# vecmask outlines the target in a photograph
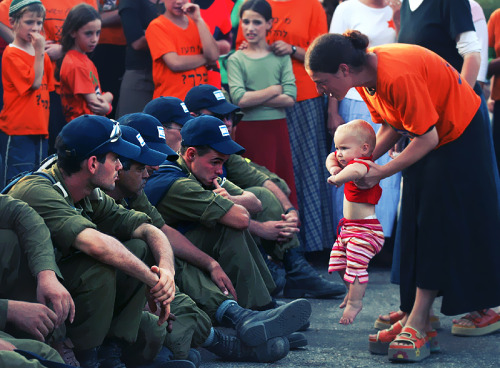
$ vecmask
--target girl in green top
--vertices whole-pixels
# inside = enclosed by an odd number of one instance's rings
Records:
[[[295,78],[292,69],[290,56],[275,56],[266,40],[267,33],[271,31],[272,23],[272,10],[268,2],[264,0],[248,0],[241,5],[240,14],[242,31],[246,41],[246,48],[236,52],[228,59],[228,82],[232,99],[242,110],[245,114],[236,131],[235,140],[246,149],[245,156],[259,164],[264,166],[284,179],[292,190],[290,200],[296,204],[296,196],[290,147],[285,109],[295,104],[296,94]]]

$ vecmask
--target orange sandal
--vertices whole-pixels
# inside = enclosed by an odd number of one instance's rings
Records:
[[[402,320],[407,314],[399,310],[398,312],[393,311],[389,313],[389,321],[384,319],[378,318],[377,319],[374,324],[374,328],[379,330],[386,329],[398,321]],[[440,320],[438,316],[433,315],[429,317],[432,328],[436,330],[441,328]]]
[[[399,320],[389,328],[384,330],[378,331],[376,335],[369,335],[369,351],[374,354],[379,354],[384,355],[388,353],[389,345],[397,336],[401,332],[403,328],[403,324]]]
[[[462,326],[458,324],[453,324],[451,333],[454,335],[463,336],[480,336],[485,335],[491,333],[500,329],[500,314],[498,314],[493,310],[491,308],[476,312],[481,316],[479,317],[473,317],[470,313],[460,319],[465,319],[470,321],[474,324],[471,326]]]
[[[427,358],[430,354],[430,347],[427,335],[424,335],[412,327],[405,326],[402,331],[391,344],[390,342],[388,353],[388,357],[390,361],[417,362]]]
[[[405,313],[401,311],[391,311],[393,312],[389,312],[389,320],[381,319],[380,317],[375,321],[374,328],[377,329],[381,330],[386,329],[393,325],[397,322],[401,320],[405,317],[406,313]]]

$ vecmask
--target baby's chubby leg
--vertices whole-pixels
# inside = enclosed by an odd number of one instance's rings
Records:
[[[346,305],[342,316],[339,323],[346,325],[353,323],[355,318],[362,308],[362,300],[368,283],[360,283],[358,277],[356,277],[353,283],[349,285],[349,292],[348,292]]]
[[[338,270],[339,274],[344,282],[346,287],[348,291],[345,296],[344,300],[342,302],[339,306],[340,309],[344,309],[347,304],[349,294],[349,290],[351,283],[348,282],[344,280],[345,270],[345,269],[343,270]]]

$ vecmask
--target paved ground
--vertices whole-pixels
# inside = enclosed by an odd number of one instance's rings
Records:
[[[287,357],[273,364],[247,363],[228,363],[222,362],[215,356],[203,350],[202,355],[204,360],[202,367],[210,368],[243,367],[247,368],[278,367],[374,367],[391,365],[386,356],[372,355],[368,350],[368,334],[374,333],[373,324],[379,313],[398,309],[399,303],[399,288],[389,283],[390,270],[386,268],[375,268],[370,271],[370,281],[364,300],[364,308],[352,326],[343,326],[338,323],[341,313],[338,306],[342,300],[321,300],[309,299],[312,305],[311,328],[304,333],[307,337],[309,344],[306,348],[290,352]],[[451,335],[452,317],[445,316],[438,314],[441,318],[442,328],[439,332],[439,338],[442,348],[441,354],[435,354],[420,363],[412,363],[410,367],[467,367],[471,368],[492,367],[500,367],[500,332],[486,336],[474,338],[458,337]],[[341,280],[337,275],[328,275],[324,268],[317,267],[328,279]],[[434,308],[438,313],[440,302],[439,298]]]

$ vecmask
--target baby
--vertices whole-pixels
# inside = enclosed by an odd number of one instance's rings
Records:
[[[338,186],[345,184],[344,189],[343,219],[339,223],[337,230],[338,235],[331,252],[328,272],[338,271],[343,278],[348,289],[348,293],[339,308],[345,308],[339,323],[344,324],[351,324],[362,308],[362,301],[368,281],[367,267],[370,259],[381,250],[384,242],[382,227],[375,214],[375,206],[380,198],[382,191],[379,185],[366,189],[359,189],[353,182],[365,176],[369,170],[369,164],[360,160],[372,160],[372,155],[376,142],[376,135],[370,124],[363,120],[354,120],[338,127],[334,136],[336,151],[329,154],[326,160],[326,166],[331,175],[328,179],[328,183]]]

